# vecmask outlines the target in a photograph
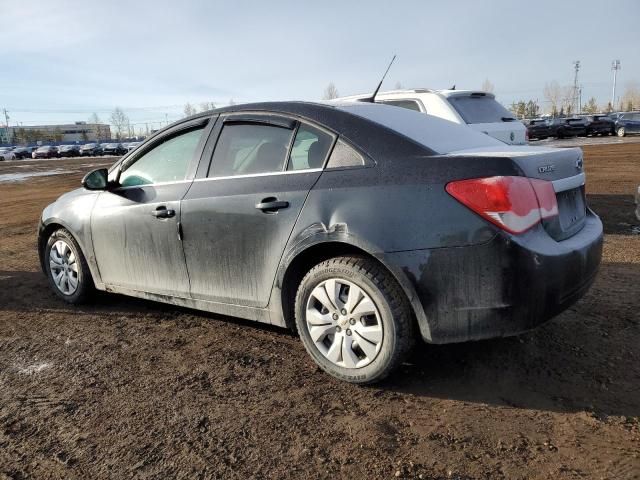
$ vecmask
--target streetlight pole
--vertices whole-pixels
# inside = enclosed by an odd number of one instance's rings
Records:
[[[615,110],[615,97],[617,78],[617,71],[621,69],[621,64],[620,60],[613,60],[612,63],[611,69],[613,70],[613,85],[612,94],[611,105],[613,110]]]

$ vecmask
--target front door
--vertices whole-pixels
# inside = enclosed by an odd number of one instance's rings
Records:
[[[183,245],[191,283],[191,294],[193,298],[244,306],[263,307],[267,305],[281,256],[309,191],[318,179],[334,138],[326,132],[307,124],[253,118],[248,120],[232,115],[224,119],[210,166],[201,178],[195,180],[182,203]]]
[[[189,126],[160,138],[123,166],[118,179],[118,187],[100,194],[92,211],[91,228],[95,255],[102,281],[108,285],[124,287],[140,291],[177,296],[189,296],[189,281],[180,236],[181,201],[192,182],[186,179],[190,168],[196,160],[204,125],[200,124],[195,126]]]

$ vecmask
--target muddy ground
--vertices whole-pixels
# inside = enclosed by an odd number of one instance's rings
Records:
[[[631,232],[640,223],[633,215],[633,188],[640,184],[640,144],[585,146],[589,202],[604,220],[606,235],[603,264],[595,285],[586,297],[549,324],[520,337],[446,346],[422,346],[391,380],[373,387],[357,387],[331,379],[316,368],[296,337],[280,329],[109,294],[98,295],[94,304],[77,308],[66,305],[52,294],[39,270],[35,247],[35,229],[41,209],[64,191],[76,187],[83,172],[111,160],[62,160],[0,163],[0,174],[61,169],[73,172],[32,178],[0,185],[0,479],[50,478],[54,479],[287,478],[619,479],[640,478],[640,236]]]

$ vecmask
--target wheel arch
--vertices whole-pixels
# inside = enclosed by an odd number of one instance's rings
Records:
[[[42,271],[46,274],[46,269],[44,261],[44,250],[51,234],[58,229],[63,229],[68,232],[79,246],[80,250],[86,261],[92,281],[96,285],[99,278],[99,272],[97,272],[97,266],[94,264],[92,256],[88,254],[89,252],[78,235],[74,233],[73,229],[62,220],[55,218],[51,218],[40,225],[38,236],[38,251],[40,263]]]
[[[332,239],[313,243],[297,250],[294,254],[289,255],[289,259],[281,269],[277,279],[276,287],[279,291],[278,300],[285,326],[295,331],[295,296],[301,280],[312,267],[325,260],[339,256],[350,255],[362,256],[371,259],[380,265],[394,277],[405,294],[422,336],[425,340],[430,341],[431,335],[427,317],[414,288],[407,276],[400,270],[384,262],[382,258],[369,251],[364,246],[342,240]]]

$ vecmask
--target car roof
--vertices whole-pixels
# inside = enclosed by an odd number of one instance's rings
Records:
[[[216,114],[243,112],[264,112],[297,116],[319,124],[336,132],[357,144],[365,151],[369,148],[373,149],[374,136],[362,131],[361,122],[368,122],[390,131],[395,134],[407,137],[414,142],[437,153],[445,153],[468,148],[504,146],[504,143],[466,126],[457,124],[437,117],[410,110],[383,104],[358,101],[346,101],[341,98],[330,101],[319,102],[297,101],[284,101],[238,104],[219,108],[187,117],[156,132],[150,138],[157,136],[179,124],[189,122]]]

